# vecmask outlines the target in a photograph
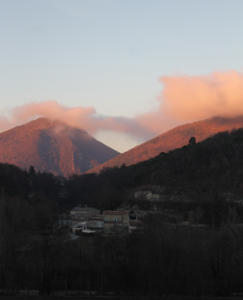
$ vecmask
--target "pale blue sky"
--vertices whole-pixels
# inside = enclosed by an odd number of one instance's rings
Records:
[[[0,0],[0,110],[35,101],[55,100],[68,106],[94,106],[100,114],[116,116],[130,116],[150,110],[156,106],[156,99],[162,88],[158,80],[160,76],[181,74],[194,75],[206,74],[215,71],[235,70],[243,71],[243,0],[237,0],[44,0]]]

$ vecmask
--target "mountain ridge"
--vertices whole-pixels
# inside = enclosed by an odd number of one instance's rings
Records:
[[[168,131],[125,152],[120,154],[114,158],[87,171],[87,173],[99,173],[102,169],[106,168],[115,167],[119,167],[124,164],[128,166],[147,160],[154,157],[158,155],[162,152],[167,152],[174,149],[181,147],[187,144],[189,140],[193,135],[197,141],[201,141],[219,132],[226,131],[230,131],[243,127],[243,116],[231,117],[227,117],[215,116],[215,117],[186,124],[178,126]]]

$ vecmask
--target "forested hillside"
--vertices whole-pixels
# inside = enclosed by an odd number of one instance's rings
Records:
[[[166,153],[162,153],[156,157],[147,161],[128,167],[124,166],[104,170],[100,175],[92,174],[81,176],[73,176],[68,182],[73,199],[81,198],[84,203],[96,204],[101,207],[104,201],[111,206],[115,206],[121,203],[129,190],[139,186],[150,185],[157,185],[161,186],[170,193],[175,191],[193,200],[202,200],[213,198],[217,198],[225,194],[232,193],[238,197],[243,197],[243,186],[242,182],[243,174],[243,130],[239,129],[230,133],[226,132],[220,133],[211,138],[199,143],[192,139],[191,143],[179,149]],[[92,186],[97,187],[92,190]]]
[[[242,182],[243,174],[243,130],[239,129],[230,133],[225,132],[219,134],[200,143],[192,142],[180,149],[175,150],[168,153],[162,153],[157,157],[142,163],[128,167],[124,166],[105,170],[100,174],[75,175],[67,179],[46,173],[37,172],[31,167],[29,171],[23,171],[16,167],[6,164],[0,164],[0,189],[8,196],[15,196],[27,199],[42,197],[56,203],[60,210],[79,204],[94,206],[101,208],[115,208],[128,201],[129,191],[137,187],[147,185],[156,185],[160,186],[169,193],[175,191],[193,200],[198,200],[213,197],[219,197],[224,194],[234,194],[239,198],[243,196],[243,186]]]
[[[124,164],[128,166],[136,164],[147,160],[155,157],[162,152],[167,152],[175,149],[180,148],[186,145],[191,136],[194,136],[198,141],[202,141],[220,132],[228,131],[229,132],[233,130],[238,129],[243,127],[243,116],[237,117],[215,117],[199,121],[178,126],[148,141],[131,149],[126,152],[119,155],[109,160],[102,164],[96,166],[92,169],[87,171],[88,173],[95,172],[100,172],[103,168],[112,167],[119,167]]]

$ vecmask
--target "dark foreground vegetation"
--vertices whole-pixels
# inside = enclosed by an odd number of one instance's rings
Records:
[[[117,168],[105,170],[99,175],[92,174],[73,177],[66,179],[43,173],[36,173],[34,169],[23,171],[11,165],[0,165],[0,291],[38,290],[43,294],[52,294],[58,291],[86,291],[98,294],[153,295],[230,295],[243,292],[243,215],[241,203],[243,196],[243,131],[239,130],[229,134],[225,132],[196,145],[194,140],[187,146],[134,166]],[[187,211],[198,213],[197,222],[191,226],[182,226],[175,221],[168,222],[161,213],[149,215],[145,218],[143,232],[130,234],[126,236],[93,237],[70,240],[57,226],[58,214],[80,203],[103,209],[113,209],[126,205],[147,205],[135,201],[132,196],[134,188],[155,185],[162,187],[165,195],[175,195],[174,200],[163,201],[158,207],[158,213],[169,207],[187,218]]]
[[[3,291],[38,290],[44,294],[50,294],[59,291],[86,291],[97,294],[162,295],[178,294],[183,295],[227,295],[243,292],[243,229],[235,225],[221,227],[217,229],[205,229],[181,227],[174,225],[165,225],[160,219],[148,217],[143,234],[133,234],[123,237],[81,238],[73,241],[67,240],[46,228],[42,231],[36,232],[24,228],[24,221],[22,228],[16,228],[13,220],[1,226],[0,279],[0,286]],[[26,212],[26,222],[31,222]],[[11,212],[8,217],[12,219]]]

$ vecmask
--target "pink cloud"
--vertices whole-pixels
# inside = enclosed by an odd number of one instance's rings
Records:
[[[151,131],[141,124],[138,123],[135,119],[122,117],[111,117],[98,115],[94,107],[69,107],[62,105],[55,101],[47,101],[41,102],[27,104],[14,108],[10,113],[9,118],[0,118],[0,130],[2,131],[20,124],[25,123],[35,118],[41,117],[45,117],[50,119],[63,121],[69,125],[83,129],[93,134],[101,130],[110,130],[125,133],[143,138],[147,136],[151,136]]]
[[[161,96],[161,105],[160,109],[162,113],[177,121],[191,121],[208,118],[216,115],[225,116],[233,116],[243,114],[243,74],[233,71],[228,72],[214,73],[207,76],[196,76],[166,77],[162,77],[161,80],[164,85],[164,89]]]
[[[159,105],[157,110],[138,115],[132,118],[103,116],[97,113],[94,107],[68,107],[60,104],[55,101],[49,101],[27,104],[14,109],[10,112],[9,119],[4,116],[0,117],[0,130],[2,131],[12,127],[26,122],[34,118],[41,117],[60,120],[70,125],[86,130],[91,134],[95,134],[100,131],[105,130],[124,133],[145,140],[163,132],[179,124],[207,118],[214,116],[228,116],[243,115],[243,74],[235,71],[228,72],[216,72],[206,76],[181,76],[161,77],[160,80],[163,86],[162,91],[157,100]]]
[[[163,85],[163,89],[160,96],[158,97],[159,107],[157,111],[153,112],[149,112],[136,118],[139,123],[148,128],[155,134],[159,134],[179,124],[209,118],[215,116],[226,116],[230,117],[239,115],[243,115],[243,74],[235,71],[228,72],[216,72],[206,76],[183,76],[161,77],[160,80]]]

